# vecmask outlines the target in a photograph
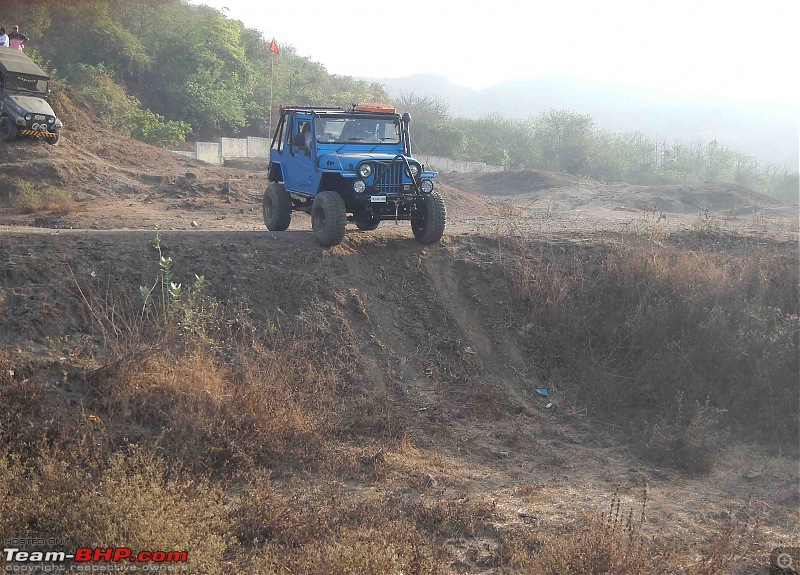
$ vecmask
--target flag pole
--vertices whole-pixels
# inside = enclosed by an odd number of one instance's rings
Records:
[[[269,119],[269,123],[268,132],[271,133],[272,131],[272,121],[273,99],[274,73],[274,63],[275,53],[271,49],[271,70],[270,93],[270,100]]]

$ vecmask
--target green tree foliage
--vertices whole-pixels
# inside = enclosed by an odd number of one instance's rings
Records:
[[[166,147],[175,146],[185,140],[186,134],[191,130],[188,123],[177,121],[166,121],[163,117],[148,110],[143,110],[138,99],[127,94],[122,86],[116,83],[112,75],[101,65],[97,66],[81,65],[74,72],[75,88],[94,108],[100,119],[120,132],[145,142]]]
[[[31,39],[26,50],[73,85],[90,101],[100,106],[104,121],[145,141],[171,145],[190,130],[197,138],[213,138],[223,135],[271,135],[270,100],[274,101],[273,126],[277,119],[277,107],[282,104],[330,106],[367,101],[390,101],[382,85],[329,74],[322,65],[298,55],[292,46],[281,46],[281,55],[273,56],[263,35],[209,7],[192,5],[182,0],[4,0],[0,6],[0,22],[18,23]],[[102,71],[98,86],[81,85],[89,69]]]
[[[421,96],[414,93],[401,92],[394,103],[399,109],[410,114],[412,118],[412,147],[415,152],[445,157],[460,158],[467,151],[467,135],[449,118],[449,105],[442,99],[429,96]]]

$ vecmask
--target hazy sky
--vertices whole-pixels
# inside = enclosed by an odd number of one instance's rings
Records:
[[[473,3],[430,0],[339,2],[307,0],[297,3],[268,3],[245,0],[191,0],[195,3],[228,9],[226,13],[282,44],[293,44],[298,53],[324,65],[330,73],[364,77],[396,77],[419,73],[435,73],[449,78],[452,82],[478,89],[508,79],[558,74],[596,80],[634,84],[668,93],[800,104],[800,54],[797,37],[800,20],[800,0],[761,0],[673,0],[658,2],[643,0],[554,0],[539,3],[522,0],[492,0],[479,10],[466,7]]]

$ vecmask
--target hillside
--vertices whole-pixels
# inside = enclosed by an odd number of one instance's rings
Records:
[[[0,539],[59,536],[68,552],[80,546],[188,551],[187,568],[202,573],[504,574],[667,573],[718,575],[764,571],[773,548],[798,538],[798,342],[797,209],[732,183],[648,187],[600,182],[539,170],[482,174],[442,174],[438,186],[448,206],[449,222],[443,243],[426,247],[414,242],[408,223],[383,222],[374,233],[349,228],[343,244],[327,250],[314,243],[307,216],[297,215],[286,233],[267,232],[259,209],[267,174],[257,162],[215,168],[120,135],[102,126],[82,100],[63,88],[53,101],[66,126],[60,146],[22,140],[0,146],[0,410]]]

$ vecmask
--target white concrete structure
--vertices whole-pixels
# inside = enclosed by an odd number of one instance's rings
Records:
[[[271,144],[271,140],[266,138],[249,137],[245,139],[229,138],[221,138],[220,143],[202,142],[196,142],[195,152],[175,152],[216,165],[222,165],[226,159],[247,158],[268,158]],[[440,157],[417,154],[412,157],[424,164],[426,168],[445,173],[456,172],[466,173],[483,172],[497,172],[505,170],[502,166],[495,166],[480,162],[463,161]]]

